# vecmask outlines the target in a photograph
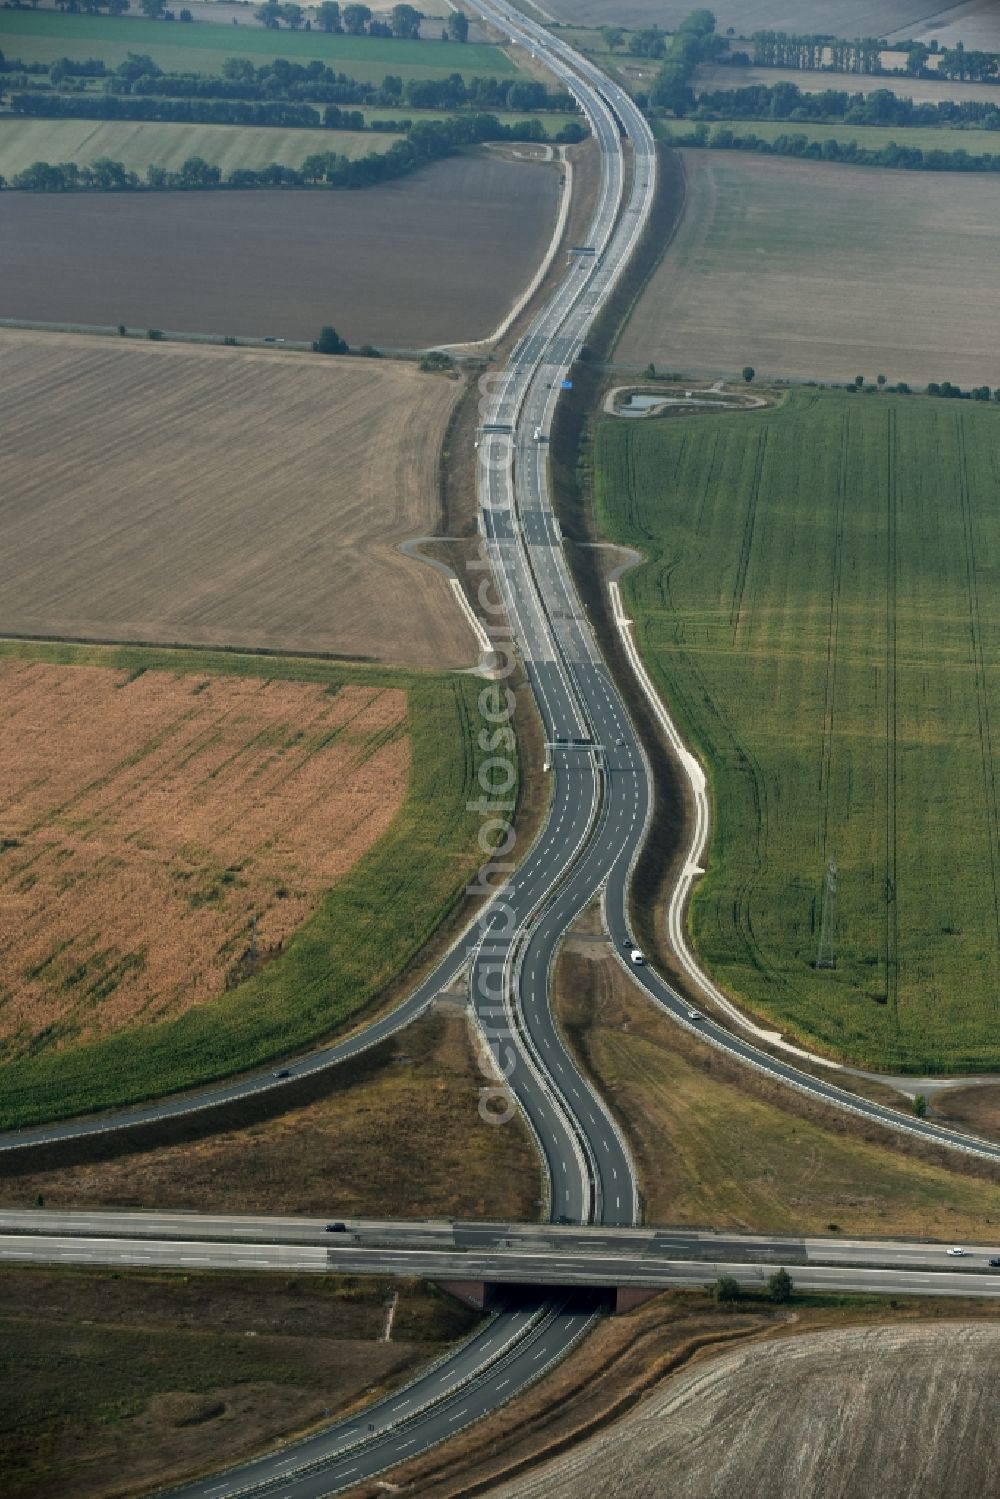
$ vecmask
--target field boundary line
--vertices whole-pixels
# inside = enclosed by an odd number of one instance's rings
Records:
[[[838,474],[838,501],[830,597],[824,706],[824,722],[820,766],[820,855],[825,859],[830,857],[828,851],[838,650],[842,583],[849,444],[849,414],[845,412],[841,430],[841,447]]]
[[[887,497],[886,588],[885,618],[886,624],[886,692],[885,715],[886,798],[885,827],[885,937],[886,999],[898,1034],[898,998],[899,976],[897,876],[897,832],[898,758],[897,733],[898,706],[897,699],[897,593],[898,589],[896,445],[897,441],[895,411],[890,408],[888,415],[887,442]]]

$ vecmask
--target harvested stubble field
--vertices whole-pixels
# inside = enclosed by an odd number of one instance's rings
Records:
[[[826,0],[819,18],[814,0],[715,0],[711,7],[721,33],[733,26],[738,36],[749,36],[756,30],[780,30],[796,33],[821,33],[849,38],[864,36],[903,38],[923,34],[939,18],[953,20],[956,12],[967,11],[971,20],[996,11],[990,0],[975,0],[963,7],[944,7],[930,0]],[[657,25],[668,31],[675,29],[695,8],[692,0],[544,0],[543,11],[561,22],[592,25],[615,24],[635,28]],[[984,41],[973,43],[965,36],[967,45],[986,46]],[[955,33],[965,35],[960,24],[955,23]]]
[[[584,1494],[620,1499],[714,1499],[723,1493],[731,1499],[868,1499],[910,1499],[918,1493],[946,1499],[993,1493],[999,1458],[994,1394],[1000,1371],[1000,1328],[969,1321],[831,1330],[765,1340],[698,1360],[668,1380],[622,1421],[521,1480],[490,1489],[492,1499],[575,1499]]]
[[[465,76],[517,76],[515,64],[499,46],[472,43],[460,46],[438,42],[348,36],[312,31],[271,30],[263,27],[201,22],[189,25],[149,20],[135,14],[118,18],[43,10],[4,10],[0,24],[0,51],[26,62],[51,62],[59,58],[102,60],[114,68],[133,53],[151,56],[164,71],[220,73],[227,57],[249,57],[256,65],[279,58],[298,60],[320,59],[337,71],[360,80],[380,82],[387,73],[407,78],[444,78],[456,71]]]
[[[4,274],[0,286],[0,318],[68,325],[152,327],[173,331],[315,339],[321,324],[331,323],[352,343],[402,349],[478,340],[491,334],[530,280],[551,238],[560,191],[558,170],[544,163],[479,156],[449,159],[407,178],[352,193],[329,190],[58,194],[7,193],[3,195]],[[337,132],[325,132],[326,149],[337,151]]]
[[[624,594],[649,668],[710,773],[715,817],[706,877],[696,892],[690,924],[703,958],[723,984],[753,1010],[829,1051],[882,1071],[985,1071],[1000,1065],[995,1019],[1000,957],[1000,828],[997,783],[1000,604],[992,581],[1000,544],[1000,410],[924,398],[797,392],[771,411],[637,423],[606,420],[597,432],[596,469],[600,522],[611,537],[644,550],[649,562],[625,580]],[[833,858],[838,868],[834,971],[815,969],[826,865]]]
[[[721,151],[683,151],[688,198],[677,234],[644,292],[616,350],[619,360],[702,373],[733,373],[749,363],[766,376],[851,381],[859,372],[917,383],[948,379],[964,384],[999,383],[993,329],[997,305],[995,246],[1000,227],[1000,180],[943,173],[920,173],[771,159]]]
[[[475,1326],[475,1314],[422,1283],[344,1277],[17,1268],[7,1265],[0,1277],[0,1461],[5,1499],[124,1499],[251,1455],[322,1422],[328,1412],[352,1409],[401,1384]],[[386,1300],[398,1293],[392,1341],[381,1342]]]
[[[7,1063],[0,1074],[0,1119],[7,1124],[90,1110],[175,1089],[253,1066],[345,1025],[411,962],[453,906],[478,861],[473,799],[479,758],[472,735],[477,685],[466,677],[385,675],[290,658],[8,643],[2,659],[5,700],[12,704],[3,751],[3,1008]],[[256,947],[248,926],[257,917]]]
[[[17,332],[0,329],[0,400],[7,416],[0,437],[5,542],[0,559],[0,632],[315,651],[428,667],[465,667],[476,660],[477,646],[442,576],[398,552],[399,540],[433,532],[439,519],[438,450],[459,385],[406,364]]]
[[[781,1086],[753,1075],[674,1026],[637,993],[616,961],[593,943],[569,943],[557,969],[557,1006],[560,1019],[583,1065],[620,1120],[638,1165],[645,1221],[663,1225],[765,1233],[827,1234],[834,1223],[844,1233],[865,1236],[903,1236],[990,1241],[1000,1229],[1000,1183],[961,1175],[943,1165],[887,1149],[885,1138],[863,1139],[840,1114],[805,1101]],[[28,1182],[17,1201],[28,1202]]]

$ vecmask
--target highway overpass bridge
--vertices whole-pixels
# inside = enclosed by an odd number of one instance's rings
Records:
[[[761,1288],[777,1267],[787,1268],[801,1290],[899,1295],[1000,1296],[1000,1271],[988,1262],[1000,1255],[996,1245],[953,1245],[913,1240],[735,1234],[658,1228],[430,1221],[405,1223],[145,1212],[70,1212],[0,1210],[0,1261],[290,1271],[423,1278],[439,1283],[481,1308],[488,1307],[503,1287],[548,1288],[594,1293],[620,1310],[661,1291],[705,1284],[727,1275],[748,1288]]]

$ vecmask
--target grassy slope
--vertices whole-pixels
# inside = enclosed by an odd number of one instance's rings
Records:
[[[542,1205],[539,1163],[531,1136],[519,1113],[502,1127],[484,1121],[478,1112],[479,1088],[484,1084],[465,1015],[457,1008],[428,1012],[396,1036],[361,1057],[337,1067],[311,1101],[287,1103],[276,1117],[264,1117],[254,1108],[227,1112],[226,1127],[206,1136],[71,1164],[37,1163],[28,1171],[0,1174],[0,1204],[13,1207],[32,1206],[40,1194],[47,1207],[137,1207],[235,1213],[274,1213],[323,1217],[476,1218],[531,1221]]]
[[[321,59],[335,69],[360,80],[380,80],[389,72],[405,78],[445,77],[456,71],[466,76],[516,76],[516,66],[499,47],[483,44],[465,44],[327,35],[319,31],[271,31],[263,27],[220,25],[200,21],[189,25],[131,17],[115,18],[27,10],[5,11],[0,29],[4,54],[26,62],[98,58],[115,67],[132,52],[151,56],[164,70],[219,73],[227,56],[249,57],[258,64],[279,57],[291,59]]]
[[[473,744],[478,683],[469,678],[366,671],[320,661],[120,648],[21,645],[8,643],[4,651],[63,661],[96,661],[132,669],[148,667],[254,675],[327,682],[333,691],[341,681],[378,679],[408,689],[413,766],[407,800],[388,832],[351,870],[292,939],[283,955],[251,980],[177,1020],[66,1051],[10,1064],[0,1074],[0,1128],[94,1110],[182,1088],[259,1064],[333,1031],[362,1009],[416,955],[454,905],[476,865],[478,819],[464,809],[475,793],[479,755]]]
[[[558,1010],[575,1046],[604,1096],[611,1098],[637,1159],[647,1221],[658,1224],[794,1234],[825,1234],[833,1223],[845,1234],[991,1240],[1000,1224],[1000,1185],[966,1177],[936,1165],[887,1151],[884,1141],[859,1139],[832,1112],[805,1108],[784,1088],[757,1078],[677,1030],[636,993],[613,959],[565,952],[557,974]]]
[[[753,135],[771,142],[780,136],[804,135],[811,141],[835,140],[841,144],[853,141],[867,149],[880,150],[894,140],[899,146],[950,152],[964,150],[972,154],[1000,154],[1000,132],[982,129],[959,129],[947,127],[863,126],[840,122],[711,120],[705,122],[712,136],[718,128],[730,128],[737,137]],[[692,122],[662,121],[656,126],[659,138],[668,142],[691,134]]]
[[[338,1409],[396,1386],[475,1326],[475,1314],[421,1283],[314,1276],[167,1273],[5,1266],[0,1287],[0,1332],[6,1356],[0,1363],[0,1454],[6,1499],[48,1496],[65,1499],[159,1489],[185,1472],[216,1469],[322,1419],[326,1409]],[[378,1343],[386,1296],[399,1292],[392,1343]]]
[[[640,647],[665,697],[710,769],[715,811],[708,873],[695,899],[691,924],[702,958],[728,988],[752,1008],[812,1042],[877,1068],[976,1070],[1000,1064],[995,1018],[1000,930],[997,797],[993,738],[1000,726],[994,663],[1000,638],[1000,601],[993,585],[1000,547],[1000,410],[923,399],[795,392],[781,409],[744,416],[699,416],[646,424],[603,423],[597,439],[596,480],[601,523],[608,534],[642,548],[651,560],[624,583]],[[836,972],[814,970],[824,869],[831,856],[839,868]]]

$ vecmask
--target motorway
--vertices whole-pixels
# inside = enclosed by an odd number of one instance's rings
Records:
[[[699,1265],[696,1278],[703,1283],[723,1264],[794,1267],[797,1278],[820,1267],[928,1275],[984,1273],[991,1258],[1000,1257],[1000,1242],[962,1245],[961,1257],[948,1253],[956,1247],[932,1241],[735,1233],[685,1229],[433,1220],[408,1222],[354,1219],[339,1223],[333,1233],[324,1219],[157,1211],[0,1209],[0,1259],[149,1262],[266,1269],[321,1269],[353,1274],[395,1275],[511,1283],[602,1286],[625,1284],[660,1285],[675,1265]],[[987,1275],[990,1295],[1000,1295],[1000,1272]]]
[[[220,1271],[247,1270],[478,1281],[498,1287],[527,1286],[537,1295],[537,1309],[544,1314],[556,1311],[569,1291],[586,1298],[575,1305],[578,1313],[600,1305],[600,1292],[625,1286],[660,1291],[703,1285],[728,1275],[749,1288],[762,1287],[776,1267],[792,1268],[795,1286],[801,1290],[858,1294],[960,1296],[994,1299],[1000,1296],[1000,1276],[986,1267],[986,1250],[971,1251],[968,1261],[946,1260],[939,1246],[932,1265],[925,1265],[919,1246],[905,1246],[912,1252],[898,1265],[858,1265],[848,1261],[820,1265],[807,1256],[799,1263],[783,1244],[767,1257],[740,1260],[738,1243],[699,1244],[696,1258],[683,1258],[668,1234],[657,1253],[572,1248],[458,1253],[439,1250],[363,1250],[304,1243],[233,1244],[222,1240],[83,1238],[72,1235],[0,1235],[0,1262]],[[464,1344],[459,1357],[445,1359],[430,1382],[434,1396],[462,1391],[471,1373],[479,1373],[478,1355]],[[519,1374],[525,1365],[516,1345],[532,1324],[524,1308],[499,1316],[491,1328],[515,1354],[505,1372]],[[411,1389],[405,1402],[396,1397],[364,1411],[364,1425],[395,1435],[391,1414],[423,1403],[424,1392]],[[567,1352],[551,1332],[544,1345],[550,1364]],[[580,1317],[562,1325],[568,1338],[586,1329]],[[512,1393],[526,1381],[509,1381]],[[372,1472],[387,1466],[384,1454]],[[484,1351],[478,1337],[473,1348]]]

